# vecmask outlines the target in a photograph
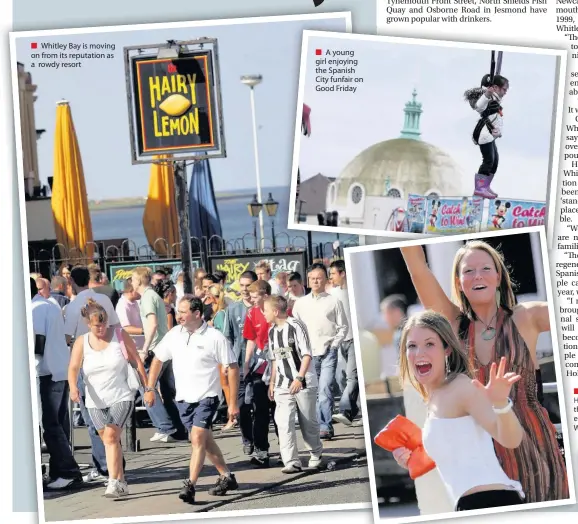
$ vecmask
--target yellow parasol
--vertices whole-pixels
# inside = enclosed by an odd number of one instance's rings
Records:
[[[87,194],[80,151],[69,104],[66,100],[57,103],[54,151],[54,165],[52,195],[51,202],[55,226],[57,242],[65,247],[66,253],[61,253],[61,257],[69,259],[73,263],[86,263],[92,260],[94,249],[91,220],[88,205]]]
[[[143,216],[143,227],[149,244],[157,254],[163,256],[180,257],[180,238],[177,209],[175,199],[174,171],[172,162],[169,162],[173,155],[158,155],[153,158],[157,160],[166,159],[165,163],[152,163],[148,195]]]

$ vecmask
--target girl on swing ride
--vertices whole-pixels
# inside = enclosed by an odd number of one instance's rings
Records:
[[[492,51],[491,71],[482,78],[481,86],[467,90],[464,94],[465,100],[481,115],[473,131],[472,138],[475,144],[479,146],[482,157],[482,162],[475,177],[475,183],[474,196],[490,199],[494,199],[498,196],[490,187],[498,168],[499,156],[496,141],[502,136],[503,120],[501,101],[508,91],[509,87],[508,79],[499,74],[501,69],[502,51],[498,52],[498,63],[495,62],[495,52]]]

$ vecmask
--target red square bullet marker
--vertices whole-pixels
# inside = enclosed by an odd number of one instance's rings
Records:
[[[316,55],[320,55],[322,54],[322,50],[320,49],[316,49]]]
[[[35,43],[31,43],[31,48],[33,49],[37,49],[37,43],[33,42]]]
[[[578,395],[578,388],[574,388],[574,394],[577,395]]]

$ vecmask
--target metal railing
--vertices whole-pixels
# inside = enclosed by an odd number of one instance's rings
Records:
[[[104,272],[108,263],[139,261],[146,262],[168,260],[180,258],[180,243],[170,244],[165,238],[158,238],[151,244],[138,245],[130,239],[121,239],[106,241],[90,242],[83,249],[75,248],[69,249],[60,243],[29,243],[28,252],[30,271],[49,277],[57,273],[62,264],[78,264],[97,263]],[[272,237],[265,237],[261,242],[252,234],[246,234],[242,237],[228,240],[218,235],[208,237],[191,237],[191,254],[193,259],[199,260],[204,268],[209,268],[209,256],[231,256],[243,254],[253,254],[288,253],[296,251],[307,251],[308,260],[342,258],[344,248],[358,246],[358,237],[350,237],[339,240],[339,245],[335,247],[333,242],[312,242],[310,236],[291,236],[284,231]]]

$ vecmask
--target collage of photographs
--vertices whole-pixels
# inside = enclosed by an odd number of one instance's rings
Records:
[[[347,1],[312,0],[308,13],[223,16],[187,21],[11,31],[10,58],[19,215],[17,243],[22,250],[27,360],[18,382],[25,383],[31,402],[18,404],[19,416],[31,420],[30,431],[13,434],[33,445],[34,480],[15,470],[12,484],[33,486],[39,523],[129,523],[289,514],[318,521],[315,514],[357,510],[371,522],[409,523],[525,511],[574,512],[578,386],[565,362],[577,358],[561,329],[558,307],[574,302],[559,296],[552,252],[562,239],[571,244],[578,236],[556,237],[562,174],[568,166],[566,86],[571,67],[567,47],[474,41],[358,32]],[[371,1],[394,28],[406,16],[436,15],[431,6],[450,2]]]

